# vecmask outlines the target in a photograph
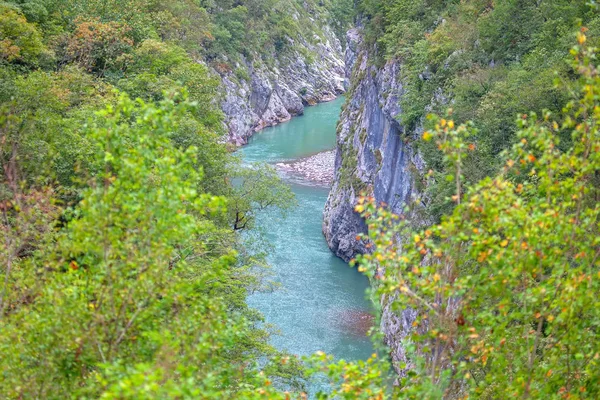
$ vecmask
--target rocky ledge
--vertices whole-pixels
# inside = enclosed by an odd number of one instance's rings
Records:
[[[335,155],[335,151],[333,150],[316,154],[312,156],[289,162],[276,163],[276,168],[287,173],[299,176],[304,179],[317,184],[329,186],[332,184],[334,173]]]

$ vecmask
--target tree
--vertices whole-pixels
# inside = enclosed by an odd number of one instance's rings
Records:
[[[75,62],[87,71],[95,73],[99,76],[103,76],[110,70],[115,69],[119,69],[118,63],[120,58],[133,47],[133,40],[128,37],[131,28],[122,23],[113,21],[104,23],[97,19],[91,19],[87,20],[81,19],[76,21],[76,28],[68,41],[66,49],[66,54],[69,60]]]
[[[56,183],[63,189],[69,190],[76,185],[73,180],[76,168],[90,171],[94,166],[93,147],[82,128],[90,119],[94,119],[94,111],[114,100],[114,94],[110,92],[107,85],[97,82],[94,78],[75,66],[69,66],[59,72],[51,73],[36,71],[26,75],[18,75],[7,79],[10,93],[2,93],[5,100],[2,106],[2,112],[5,117],[14,119],[15,122],[4,126],[4,142],[0,149],[0,161],[5,163],[14,151],[18,160],[19,184],[29,188],[38,184]]]
[[[231,173],[233,180],[233,186],[229,195],[229,212],[233,231],[238,231],[252,228],[255,223],[257,213],[269,209],[278,209],[284,212],[293,206],[295,197],[289,186],[282,182],[274,168],[265,164],[260,164],[249,166],[237,166]]]
[[[454,195],[455,210],[439,224],[420,231],[413,230],[397,216],[367,200],[356,207],[368,220],[369,232],[365,239],[373,242],[374,252],[359,258],[359,265],[377,282],[379,294],[391,298],[397,311],[409,307],[419,311],[410,340],[405,343],[412,362],[401,367],[407,371],[399,393],[408,398],[474,397],[481,398],[597,398],[600,393],[598,360],[600,355],[597,333],[600,317],[597,293],[600,289],[599,183],[600,157],[600,79],[595,49],[586,47],[585,28],[578,37],[579,45],[572,50],[574,58],[573,68],[582,78],[570,89],[575,96],[560,115],[522,115],[519,119],[518,143],[504,155],[505,166],[497,176],[485,179],[462,195],[460,191],[460,160],[470,147],[460,139],[470,128],[464,125],[456,126],[451,119],[434,119],[434,130],[423,135],[426,140],[436,139],[441,150],[445,153],[459,185]],[[564,148],[560,142],[566,131],[571,135],[571,145]]]
[[[45,50],[42,40],[41,34],[33,24],[27,22],[24,16],[6,4],[0,5],[0,59],[9,62],[17,62],[34,66],[38,64],[39,58]]]
[[[245,307],[244,275],[234,269],[235,253],[218,239],[226,233],[213,222],[225,209],[226,199],[198,191],[201,172],[195,168],[198,149],[192,146],[180,150],[171,142],[170,133],[193,105],[181,97],[169,97],[156,106],[122,96],[116,105],[107,107],[101,114],[102,118],[90,128],[101,170],[88,178],[89,185],[82,193],[83,201],[63,215],[65,228],[48,232],[52,240],[44,241],[50,248],[36,247],[29,258],[14,258],[14,245],[8,237],[3,242],[3,271],[6,276],[0,304],[3,330],[0,340],[0,360],[3,378],[0,382],[0,391],[9,397],[57,398],[66,396],[116,398],[164,397],[269,398],[277,395],[269,386],[268,378],[254,367],[256,360],[270,350],[264,332],[253,327],[256,316]],[[11,204],[1,204],[5,216],[9,206],[12,219],[26,220],[30,207],[19,209]],[[17,233],[16,224],[5,219],[1,229]],[[291,362],[282,368],[266,367],[266,372],[297,368],[297,363]]]

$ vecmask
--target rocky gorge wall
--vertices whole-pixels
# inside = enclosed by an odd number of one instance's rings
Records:
[[[401,64],[396,61],[389,61],[382,68],[372,64],[369,49],[364,48],[359,29],[351,29],[347,35],[348,47],[346,53],[346,75],[350,83],[346,103],[343,109],[338,128],[335,173],[334,183],[324,210],[323,231],[329,245],[336,255],[347,261],[357,254],[365,252],[364,244],[356,239],[357,233],[366,233],[366,226],[358,214],[353,211],[361,192],[372,195],[378,203],[385,203],[393,212],[402,213],[405,205],[418,197],[413,178],[424,168],[422,160],[411,144],[411,140],[418,133],[406,132],[397,119],[401,112],[398,100],[402,94],[402,85],[399,79]]]
[[[378,204],[383,203],[394,212],[401,214],[408,203],[417,199],[419,194],[416,189],[415,178],[422,174],[424,167],[422,159],[411,143],[420,132],[407,132],[398,120],[401,110],[399,100],[403,93],[400,77],[401,62],[391,60],[381,67],[374,65],[371,56],[373,51],[363,43],[360,28],[349,30],[347,37],[346,72],[350,85],[338,127],[334,182],[324,210],[323,232],[330,248],[337,255],[347,261],[356,255],[368,251],[363,242],[356,239],[357,234],[366,233],[366,224],[354,209],[361,192],[374,197]],[[381,330],[384,334],[385,343],[390,347],[395,368],[399,374],[403,373],[399,365],[407,360],[401,342],[409,333],[417,312],[410,309],[399,312],[392,311],[389,298],[381,298]]]
[[[315,34],[312,38],[289,39],[289,49],[278,54],[274,54],[268,63],[263,61],[264,57],[256,55],[252,63],[242,56],[231,71],[221,72],[223,95],[221,108],[224,113],[228,134],[228,141],[239,146],[245,144],[250,136],[258,130],[289,120],[293,116],[303,114],[305,106],[332,100],[345,91],[344,83],[345,79],[342,47],[339,40],[328,26],[318,26],[319,35]]]

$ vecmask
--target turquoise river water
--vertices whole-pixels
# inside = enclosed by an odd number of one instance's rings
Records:
[[[298,204],[285,219],[273,213],[259,215],[258,224],[266,233],[268,239],[274,247],[268,259],[273,268],[274,279],[281,286],[273,291],[249,295],[248,304],[263,313],[267,323],[275,325],[280,334],[272,336],[271,343],[278,348],[299,355],[310,355],[319,350],[347,360],[366,359],[374,351],[370,340],[365,334],[365,321],[372,308],[365,295],[369,280],[330,252],[321,231],[322,213],[329,189],[296,179],[288,180],[296,196]],[[334,101],[307,108],[304,116],[297,117],[288,122],[262,131],[254,135],[247,146],[241,149],[245,162],[266,162],[271,163],[303,157],[334,148],[336,140],[336,127],[343,98]]]

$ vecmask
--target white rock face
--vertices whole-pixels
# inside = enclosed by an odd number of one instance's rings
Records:
[[[314,37],[315,44],[298,40],[293,45],[293,50],[288,54],[274,54],[274,65],[268,66],[256,62],[252,63],[246,61],[237,67],[248,71],[249,81],[238,77],[233,71],[221,75],[224,95],[221,107],[224,113],[228,132],[228,141],[242,146],[254,132],[290,119],[293,116],[303,114],[305,106],[332,100],[345,91],[344,84],[345,79],[343,53],[340,42],[328,27],[319,27],[323,30],[325,38]]]
[[[366,227],[361,217],[353,211],[361,191],[373,196],[378,203],[384,203],[394,212],[401,213],[405,205],[416,197],[412,170],[416,171],[423,166],[420,158],[411,146],[411,133],[407,133],[397,119],[400,114],[399,98],[402,94],[402,86],[399,80],[401,64],[392,60],[380,68],[370,63],[368,49],[362,48],[360,30],[354,29],[347,32],[348,45],[346,57],[346,69],[351,88],[338,128],[336,162],[334,183],[325,208],[323,231],[330,247],[339,257],[347,261],[356,255],[367,251],[362,242],[356,239],[356,234],[366,232]]]

